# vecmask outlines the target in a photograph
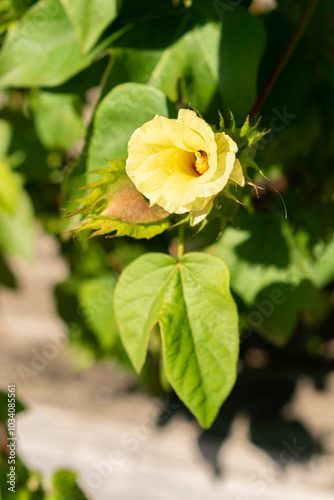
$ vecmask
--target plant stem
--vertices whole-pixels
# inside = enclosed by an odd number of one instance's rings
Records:
[[[184,223],[179,226],[178,243],[178,245],[177,256],[179,260],[183,255],[184,253],[184,247],[185,229],[185,225]]]
[[[316,7],[319,0],[309,0],[309,2],[285,50],[267,81],[262,90],[258,98],[250,112],[249,116],[251,121],[254,118],[266,100],[278,78],[294,51],[307,26]]]

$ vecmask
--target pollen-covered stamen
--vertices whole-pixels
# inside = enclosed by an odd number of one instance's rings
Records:
[[[204,174],[209,168],[208,157],[206,152],[202,150],[200,150],[195,153],[196,158],[193,166],[196,172],[200,175]]]

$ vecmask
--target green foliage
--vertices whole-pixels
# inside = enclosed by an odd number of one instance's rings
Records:
[[[99,277],[83,280],[79,285],[78,294],[79,304],[82,310],[88,324],[97,337],[102,348],[108,351],[116,344],[118,332],[113,304],[113,295],[115,286],[117,281],[115,275],[111,273],[107,273]]]
[[[0,119],[0,158],[4,158],[9,148],[9,145],[11,140],[12,132],[12,128],[10,124],[5,120]]]
[[[106,95],[97,107],[94,120],[92,136],[89,141],[87,164],[88,171],[92,171],[106,167],[108,160],[121,159],[125,158],[127,154],[127,145],[130,138],[135,129],[151,119],[156,114],[168,116],[168,101],[165,95],[160,91],[149,86],[131,83],[127,83],[122,85],[117,86]]]
[[[243,8],[235,8],[221,24],[212,5],[195,2],[193,7],[188,9],[169,9],[163,17],[152,13],[144,18],[132,16],[133,24],[132,29],[117,41],[117,48],[113,49],[114,65],[106,85],[109,88],[125,81],[131,81],[148,84],[159,88],[174,102],[180,100],[185,107],[190,104],[204,113],[212,113],[213,118],[219,108],[227,112],[228,108],[232,109],[238,121],[242,121],[249,110],[249,103],[255,99],[257,77],[256,72],[264,46],[264,36],[263,29],[259,20],[251,16]],[[124,2],[124,10],[129,7],[129,2]]]
[[[0,0],[0,37],[4,34],[11,24],[13,22],[18,19],[23,15],[25,11],[35,0]]]
[[[152,254],[146,255],[133,262],[122,274],[115,292],[115,308],[122,339],[131,360],[137,371],[141,370],[145,359],[150,332],[156,323],[160,325],[166,374],[169,381],[179,396],[196,416],[203,427],[210,427],[222,403],[228,395],[235,381],[238,346],[237,311],[229,291],[229,274],[225,263],[219,259],[198,253],[190,253],[181,258],[179,262],[165,254]]]
[[[3,255],[0,253],[0,284],[10,288],[15,288],[17,285],[16,277],[15,276],[11,270]]]
[[[0,249],[5,253],[22,257],[24,259],[31,262],[34,255],[35,236],[36,231],[33,208],[30,199],[25,191],[22,191],[16,205],[13,215],[0,210]]]
[[[251,328],[256,326],[257,331],[273,343],[283,345],[288,341],[295,329],[300,316],[313,317],[316,324],[328,311],[329,299],[318,290],[323,286],[321,268],[327,273],[330,272],[332,245],[321,245],[318,251],[322,258],[316,261],[308,253],[304,239],[292,234],[287,221],[277,215],[260,213],[239,218],[240,228],[227,228],[219,242],[212,246],[209,251],[225,260],[231,273],[231,288],[241,299],[246,308],[244,325]]]
[[[45,500],[87,500],[86,496],[78,485],[76,479],[76,474],[72,472],[65,470],[57,471],[52,480],[53,486],[53,491],[45,497]]]
[[[1,178],[0,191],[0,251],[9,255],[15,255],[31,262],[34,254],[35,238],[35,227],[34,212],[31,200],[22,186],[22,181],[19,175],[10,168],[10,163],[13,163],[13,157],[9,157],[7,154],[11,137],[11,132],[10,128],[6,126],[6,122],[1,122],[4,133],[0,150],[0,174]],[[10,277],[10,271],[3,260],[3,270],[5,274],[5,282],[14,282]]]
[[[0,190],[0,209],[6,212],[13,213],[18,199],[20,187],[20,180],[18,176],[14,173],[12,171],[9,166],[0,160],[0,175],[1,179]]]
[[[76,105],[77,99],[75,95],[61,94],[46,92],[37,92],[31,94],[29,103],[31,108],[36,131],[43,146],[48,149],[61,149],[65,150],[70,149],[73,144],[83,137],[84,128],[82,119]]]
[[[315,337],[323,346],[329,334],[324,325],[331,320],[333,278],[334,156],[333,0],[319,1],[296,47],[275,76],[282,53],[297,30],[308,2],[278,0],[278,8],[268,15],[254,16],[247,10],[250,1],[238,6],[200,0],[191,2],[112,0],[0,0],[0,283],[13,287],[17,283],[10,267],[12,255],[31,261],[34,255],[36,218],[58,239],[71,273],[68,279],[55,288],[59,312],[69,326],[71,345],[88,353],[90,359],[111,356],[128,368],[130,364],[118,335],[119,328],[125,347],[137,371],[141,368],[149,351],[142,377],[160,392],[158,373],[166,391],[169,383],[204,426],[209,426],[234,383],[238,350],[237,314],[229,291],[227,265],[231,279],[231,289],[238,306],[241,335],[249,330],[262,336],[261,341],[276,346],[299,345],[296,357],[308,356]],[[124,169],[128,140],[136,129],[157,114],[174,119],[180,107],[197,109],[208,123],[215,123],[221,111],[220,127],[238,143],[237,153],[247,185],[232,179],[215,199],[211,213],[192,234],[186,230],[185,251],[191,251],[178,261],[169,256],[177,253],[176,231],[180,230],[179,254],[183,247],[182,232],[188,223],[187,217],[170,216],[158,207],[151,208],[127,177]],[[61,472],[55,481],[52,500],[78,495],[73,475]],[[40,498],[29,490],[28,473],[23,472],[22,490],[27,498]],[[257,100],[273,77],[277,79],[263,103]],[[256,102],[262,105],[257,117],[247,118]],[[76,215],[67,219],[59,217],[59,208]],[[75,227],[76,239],[68,238],[68,232]],[[157,339],[158,324],[161,331],[162,346]],[[256,345],[256,334],[246,342]],[[123,236],[106,240],[100,235]],[[38,478],[38,495],[43,495]]]
[[[2,49],[0,57],[0,87],[16,87],[55,86],[65,81],[91,63],[94,56],[90,54],[85,55],[81,54],[75,31],[63,8],[59,2],[52,0],[41,0],[26,13],[16,27],[10,31]]]
[[[117,0],[61,0],[61,2],[70,19],[77,34],[78,42],[83,53],[87,53],[94,45],[103,31],[117,15]]]

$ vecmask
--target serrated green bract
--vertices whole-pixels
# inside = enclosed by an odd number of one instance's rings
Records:
[[[226,185],[222,191],[214,198],[214,206],[210,213],[202,222],[197,232],[198,233],[204,228],[209,221],[218,218],[220,222],[220,229],[219,236],[221,235],[228,222],[233,220],[238,210],[238,204],[242,204],[241,188],[248,184],[252,186],[257,190],[258,186],[253,183],[253,179],[249,176],[248,172],[249,166],[264,175],[254,160],[256,150],[255,146],[268,131],[258,131],[258,122],[251,127],[248,115],[242,127],[237,127],[232,112],[230,112],[230,122],[229,127],[226,127],[223,117],[219,112],[220,119],[219,128],[212,126],[214,132],[221,132],[225,133],[233,139],[238,147],[234,168]]]
[[[170,225],[169,214],[157,206],[150,208],[148,202],[139,192],[126,174],[124,160],[117,160],[110,162],[110,168],[101,169],[97,171],[103,178],[87,186],[92,191],[84,198],[78,201],[83,204],[73,215],[80,213],[83,218],[82,222],[73,229],[74,234],[87,229],[93,231],[92,236],[103,235],[113,232],[118,236],[130,236],[134,238],[151,238],[167,229]]]
[[[178,261],[167,255],[155,253],[142,256],[132,263],[122,274],[115,290],[115,311],[123,343],[135,368],[139,372],[144,364],[150,333],[155,324],[159,323],[162,337],[163,357],[168,380],[178,395],[194,414],[203,427],[209,427],[215,418],[221,405],[228,395],[235,381],[239,342],[237,311],[229,290],[229,274],[226,264],[220,259],[200,253],[188,253]]]
[[[256,153],[256,144],[270,131],[264,130],[261,131],[258,129],[260,120],[258,120],[252,127],[250,124],[249,116],[247,116],[242,126],[237,128],[233,114],[230,110],[230,126],[226,127],[223,117],[220,114],[220,123],[219,132],[224,132],[230,136],[235,141],[238,146],[238,151],[236,157],[240,162],[246,182],[249,184],[253,185],[252,181],[247,172],[249,167],[253,168],[263,174],[256,162],[254,160]]]

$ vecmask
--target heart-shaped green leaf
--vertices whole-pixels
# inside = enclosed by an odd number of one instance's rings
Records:
[[[167,255],[154,253],[141,257],[131,264],[122,274],[115,291],[115,310],[123,343],[136,370],[140,371],[145,360],[150,332],[158,321],[162,336],[163,354],[167,377],[176,392],[193,413],[203,427],[210,427],[221,405],[228,395],[235,381],[238,352],[238,321],[236,308],[229,290],[229,275],[227,267],[222,260],[208,255],[197,253],[187,254],[178,261]]]

